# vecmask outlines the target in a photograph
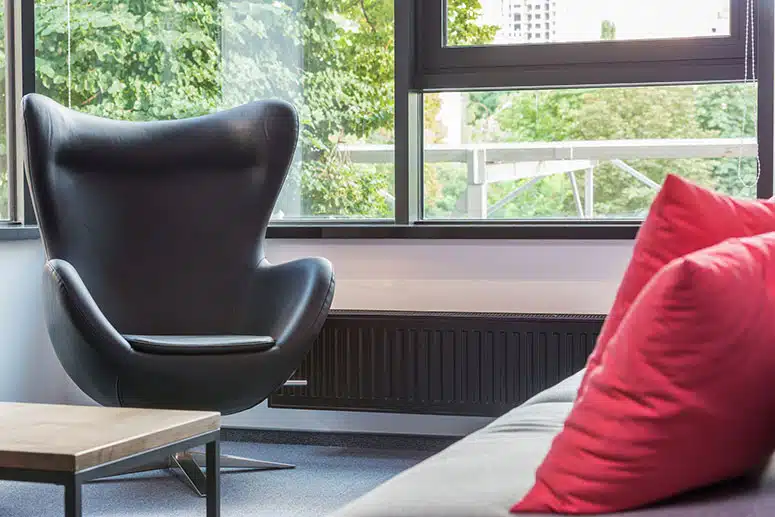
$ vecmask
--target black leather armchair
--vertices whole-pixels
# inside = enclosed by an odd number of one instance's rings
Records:
[[[23,119],[26,141],[26,172],[46,254],[44,282],[45,313],[49,334],[57,355],[70,377],[87,394],[101,405],[155,408],[215,410],[227,414],[243,411],[263,401],[292,375],[318,335],[331,304],[335,286],[331,264],[323,258],[310,258],[273,266],[264,257],[265,232],[292,159],[298,137],[298,121],[294,107],[280,101],[261,101],[206,116],[175,121],[127,122],[108,120],[70,110],[41,95],[31,94],[23,99]],[[253,466],[272,468],[273,464],[257,463]]]

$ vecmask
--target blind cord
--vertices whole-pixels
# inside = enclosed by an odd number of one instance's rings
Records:
[[[746,4],[745,23],[745,37],[744,68],[743,88],[741,95],[743,102],[743,114],[741,124],[739,153],[737,171],[738,179],[743,186],[749,189],[756,188],[761,174],[761,164],[759,155],[758,144],[755,158],[756,162],[756,175],[754,184],[749,184],[744,180],[742,172],[743,154],[743,141],[746,135],[746,131],[748,111],[747,95],[749,80],[749,65],[751,82],[756,84],[756,52],[755,37],[754,0],[747,0]],[[756,124],[754,124],[754,136],[758,137],[758,129]],[[755,108],[758,102],[755,99]]]

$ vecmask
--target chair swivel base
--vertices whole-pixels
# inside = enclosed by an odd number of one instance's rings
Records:
[[[169,470],[175,473],[201,497],[206,497],[206,475],[203,471],[203,467],[206,468],[206,453],[192,450],[169,456],[163,461],[149,464],[124,472],[122,475],[159,470]],[[220,455],[219,462],[219,469],[253,470],[269,470],[292,469],[295,465],[253,459],[228,455]],[[284,383],[284,387],[307,387],[308,381],[304,379],[289,379]]]
[[[207,467],[204,453],[197,451],[188,451],[170,456],[164,461],[148,464],[124,473],[125,474],[137,473],[158,470],[169,470],[176,474],[184,482],[200,497],[206,497],[206,476],[202,469]],[[296,468],[294,465],[227,455],[220,455],[220,469],[255,470],[275,470]]]

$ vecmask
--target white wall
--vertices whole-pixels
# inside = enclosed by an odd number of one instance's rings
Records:
[[[308,255],[323,255],[333,261],[337,277],[337,287],[334,306],[340,309],[537,312],[554,312],[605,313],[609,308],[632,249],[632,242],[601,241],[593,242],[564,242],[455,240],[445,241],[343,241],[281,241],[271,243],[268,253],[270,260],[278,262]]]
[[[42,318],[42,301],[40,285],[42,274],[43,255],[40,243],[36,241],[20,241],[16,242],[0,242],[0,401],[63,403],[67,384],[62,370],[48,340]]]
[[[337,275],[337,289],[333,307],[341,309],[466,311],[485,312],[543,312],[606,313],[632,250],[631,242],[441,241],[283,241],[271,241],[268,252],[270,260],[278,262],[309,255],[325,256],[333,261]],[[0,291],[3,303],[0,309],[0,400],[88,403],[87,399],[67,378],[53,354],[44,329],[40,303],[40,273],[43,259],[40,242],[0,242]],[[397,415],[270,409],[263,404],[252,410],[226,418],[225,425],[251,428],[434,434],[464,434],[485,424],[487,419],[414,415]]]
[[[268,253],[270,260],[278,262],[308,255],[323,255],[333,261],[338,283],[333,307],[340,309],[465,311],[484,312],[541,312],[606,313],[610,307],[618,284],[632,251],[632,242],[440,241],[307,241],[273,241]],[[227,425],[238,427],[458,435],[466,434],[488,423],[487,419],[477,418],[406,415],[368,414],[270,409],[263,404],[251,410],[225,419]]]

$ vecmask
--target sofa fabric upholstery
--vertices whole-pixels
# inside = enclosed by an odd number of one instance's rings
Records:
[[[552,440],[561,430],[565,419],[570,411],[583,375],[583,371],[540,394],[478,431],[464,438],[440,453],[401,474],[335,513],[330,517],[508,517],[511,506],[525,495],[534,483],[534,474],[550,447]],[[751,517],[775,514],[775,466],[768,465],[761,478],[734,481],[703,489],[659,505],[631,512],[608,514],[614,516],[663,517]]]

